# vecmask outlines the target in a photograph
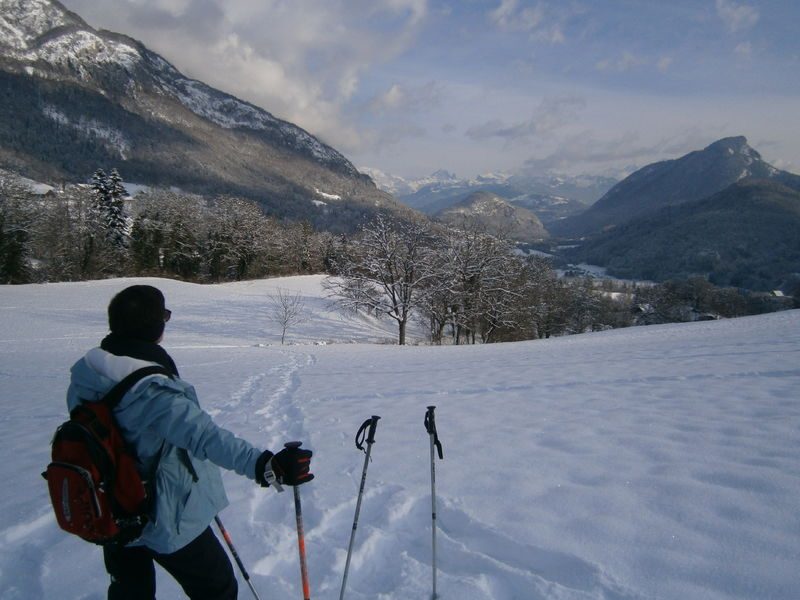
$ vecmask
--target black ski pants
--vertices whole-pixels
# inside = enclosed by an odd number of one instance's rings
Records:
[[[108,589],[108,600],[155,600],[156,584],[154,562],[159,564],[176,579],[190,600],[237,600],[238,584],[230,560],[210,527],[182,549],[170,554],[160,554],[144,547],[103,548],[106,569],[112,579]]]

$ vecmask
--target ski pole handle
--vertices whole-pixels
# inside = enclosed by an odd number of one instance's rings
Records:
[[[435,411],[436,406],[428,406],[424,422],[426,430],[431,437],[432,435],[433,442],[437,450],[440,461],[443,458],[443,452],[442,445],[438,437],[438,433],[436,427],[434,410]]]
[[[355,444],[357,449],[365,451],[363,445],[366,437],[366,443],[372,445],[375,441],[374,437],[377,426],[377,421],[382,417],[374,415],[362,424],[357,433],[355,439]]]
[[[380,419],[380,416],[373,415],[370,420],[371,424],[370,425],[369,432],[366,440],[369,445],[375,442],[374,438],[378,420]]]

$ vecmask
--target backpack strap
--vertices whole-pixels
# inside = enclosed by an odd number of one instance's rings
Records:
[[[129,374],[119,382],[99,401],[106,405],[112,412],[128,391],[140,380],[151,375],[157,374],[161,374],[173,379],[172,373],[164,367],[159,365],[153,365],[141,368]],[[151,481],[154,476],[160,462],[164,449],[166,441],[164,441],[158,453],[150,475],[143,479],[151,503],[153,498],[154,486]]]
[[[140,380],[150,375],[159,374],[165,375],[172,378],[171,373],[165,368],[159,365],[154,365],[141,368],[129,374],[119,382],[100,400],[112,410],[117,406],[127,392]]]

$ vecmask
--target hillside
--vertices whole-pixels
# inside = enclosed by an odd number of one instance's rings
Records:
[[[652,215],[632,220],[585,244],[573,253],[572,259],[608,267],[610,274],[627,278],[649,279],[658,281],[695,275],[707,276],[713,284],[758,290],[787,289],[800,279],[800,192],[771,181],[757,180],[744,180],[704,200],[663,209]]]
[[[46,285],[0,286],[0,393],[3,421],[0,503],[0,597],[9,600],[99,600],[109,584],[99,549],[58,530],[40,473],[49,460],[51,432],[65,419],[64,393],[70,366],[106,334],[105,307],[112,294],[131,283],[151,283],[163,289],[172,314],[163,344],[216,422],[261,447],[274,449],[294,438],[313,450],[314,481],[300,488],[312,599],[338,599],[364,456],[352,443],[359,425],[372,415],[379,415],[346,592],[349,600],[429,598],[431,590],[431,499],[429,438],[422,424],[427,405],[434,405],[445,460],[436,460],[438,587],[442,598],[473,600],[675,600],[796,599],[800,528],[796,516],[800,486],[795,449],[800,445],[800,370],[800,311],[695,324],[635,328],[532,342],[453,347],[402,347],[372,344],[383,336],[381,322],[332,311],[315,276],[217,285],[196,285],[166,280],[114,280]],[[227,471],[223,477],[231,505],[220,514],[261,598],[289,599],[301,597],[293,493],[278,494]],[[288,333],[292,345],[280,346],[277,325],[266,317],[267,297],[278,288],[300,292],[312,318]],[[172,580],[157,568],[159,600],[186,598]],[[240,577],[240,599],[250,597]]]
[[[746,138],[741,136],[721,139],[702,150],[696,151],[679,158],[655,163],[638,170],[612,188],[590,208],[581,214],[566,219],[552,226],[550,231],[555,235],[573,237],[592,235],[624,223],[632,219],[654,213],[662,208],[697,201],[716,193],[741,180],[748,179],[766,179],[775,181],[796,189],[800,189],[800,176],[776,169],[764,161],[759,153],[748,145]]]
[[[255,199],[272,215],[313,222],[317,227],[350,231],[364,215],[383,210],[405,215],[411,213],[378,188],[340,153],[297,126],[277,118],[262,109],[180,74],[168,61],[127,36],[95,29],[54,0],[0,0],[0,166],[45,183],[86,181],[97,168],[117,168],[127,182],[176,187],[199,194],[233,194]]]
[[[463,200],[435,214],[436,220],[450,225],[457,226],[467,220],[478,225],[488,233],[501,236],[514,241],[533,243],[550,237],[537,215],[524,208],[516,206],[494,194],[487,192],[474,192]]]

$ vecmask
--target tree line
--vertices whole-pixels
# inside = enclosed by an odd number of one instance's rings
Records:
[[[314,231],[308,223],[281,222],[268,216],[252,201],[226,196],[210,198],[162,189],[151,190],[130,198],[117,172],[106,173],[99,169],[87,185],[68,185],[44,194],[35,194],[15,177],[0,175],[0,284],[71,281],[128,276],[151,276],[172,277],[195,282],[217,282],[296,274],[325,272],[330,261],[328,256],[340,242],[335,235]]]
[[[443,228],[426,220],[400,221],[380,215],[363,226],[361,233],[334,256],[333,277],[326,279],[326,287],[345,308],[391,318],[397,323],[399,344],[405,344],[408,324],[416,318],[426,326],[432,343],[473,344],[534,339],[630,324],[626,304],[596,288],[590,280],[571,281],[559,278],[546,258],[518,254],[511,242],[487,233],[473,221],[466,219],[455,227]]]
[[[14,177],[0,175],[0,283],[10,284],[83,280],[127,276],[162,276],[196,282],[217,282],[301,274],[326,273],[325,287],[343,308],[395,320],[400,344],[406,343],[408,324],[423,325],[431,343],[467,344],[525,340],[651,323],[693,320],[703,315],[732,317],[791,307],[792,300],[777,302],[730,288],[717,288],[703,279],[642,286],[581,278],[559,277],[548,258],[521,254],[512,242],[488,233],[468,218],[447,227],[424,219],[402,220],[380,215],[364,222],[358,234],[347,236],[315,231],[310,224],[281,221],[269,216],[253,201],[227,196],[211,198],[162,189],[145,192],[131,200],[117,171],[96,171],[90,184],[66,186],[43,195],[34,193]]]

